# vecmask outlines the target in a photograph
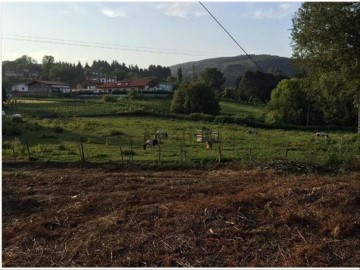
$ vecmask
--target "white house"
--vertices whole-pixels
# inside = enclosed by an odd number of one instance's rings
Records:
[[[28,92],[28,87],[26,83],[20,83],[22,84],[18,84],[14,86],[12,86],[12,91],[17,92]]]
[[[173,91],[175,85],[172,83],[164,82],[162,82],[158,84],[158,89],[162,91],[166,91],[171,92]]]

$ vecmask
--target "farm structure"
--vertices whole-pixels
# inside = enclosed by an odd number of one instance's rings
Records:
[[[220,131],[207,128],[201,128],[203,129],[196,130],[196,141],[199,142],[207,142],[205,141],[214,142],[219,142],[220,140],[219,132]]]
[[[70,92],[70,85],[62,82],[52,81],[35,80],[26,84],[28,88],[28,92],[31,93],[45,94],[58,93],[66,93]]]

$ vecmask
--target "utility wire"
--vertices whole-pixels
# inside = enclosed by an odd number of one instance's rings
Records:
[[[85,47],[100,48],[118,50],[134,51],[143,52],[153,53],[168,54],[185,55],[192,56],[210,56],[203,53],[205,52],[198,53],[200,52],[194,51],[175,50],[167,49],[157,49],[153,48],[151,49],[148,47],[135,47],[123,45],[109,44],[103,43],[89,42],[70,40],[58,39],[35,37],[27,36],[13,35],[3,34],[1,38],[11,40],[26,41],[44,43],[56,44]],[[129,48],[123,48],[127,46]],[[150,49],[145,49],[145,48],[149,48]]]
[[[203,4],[203,3],[199,1],[199,2],[202,6],[210,15],[219,25],[229,36],[238,46],[248,57],[257,67],[260,71],[265,72],[262,69],[252,58],[241,46],[233,37],[222,25],[212,14]]]

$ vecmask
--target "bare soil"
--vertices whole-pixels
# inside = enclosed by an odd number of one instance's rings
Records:
[[[22,163],[3,163],[2,203],[3,267],[169,267],[260,267],[264,266],[287,267],[355,267],[360,265],[360,172],[355,172],[342,176],[333,176],[317,174],[292,174],[266,169],[223,169],[153,170],[129,168],[113,165],[65,165]]]

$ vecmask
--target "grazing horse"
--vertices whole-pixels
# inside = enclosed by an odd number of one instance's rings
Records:
[[[144,150],[146,150],[146,147],[149,146],[154,146],[158,145],[157,146],[159,145],[159,141],[156,139],[150,139],[146,141],[143,146]]]
[[[168,133],[164,130],[157,130],[154,136],[155,139],[165,138],[166,140],[168,137]]]
[[[212,142],[208,140],[206,142],[206,150],[212,150]]]

